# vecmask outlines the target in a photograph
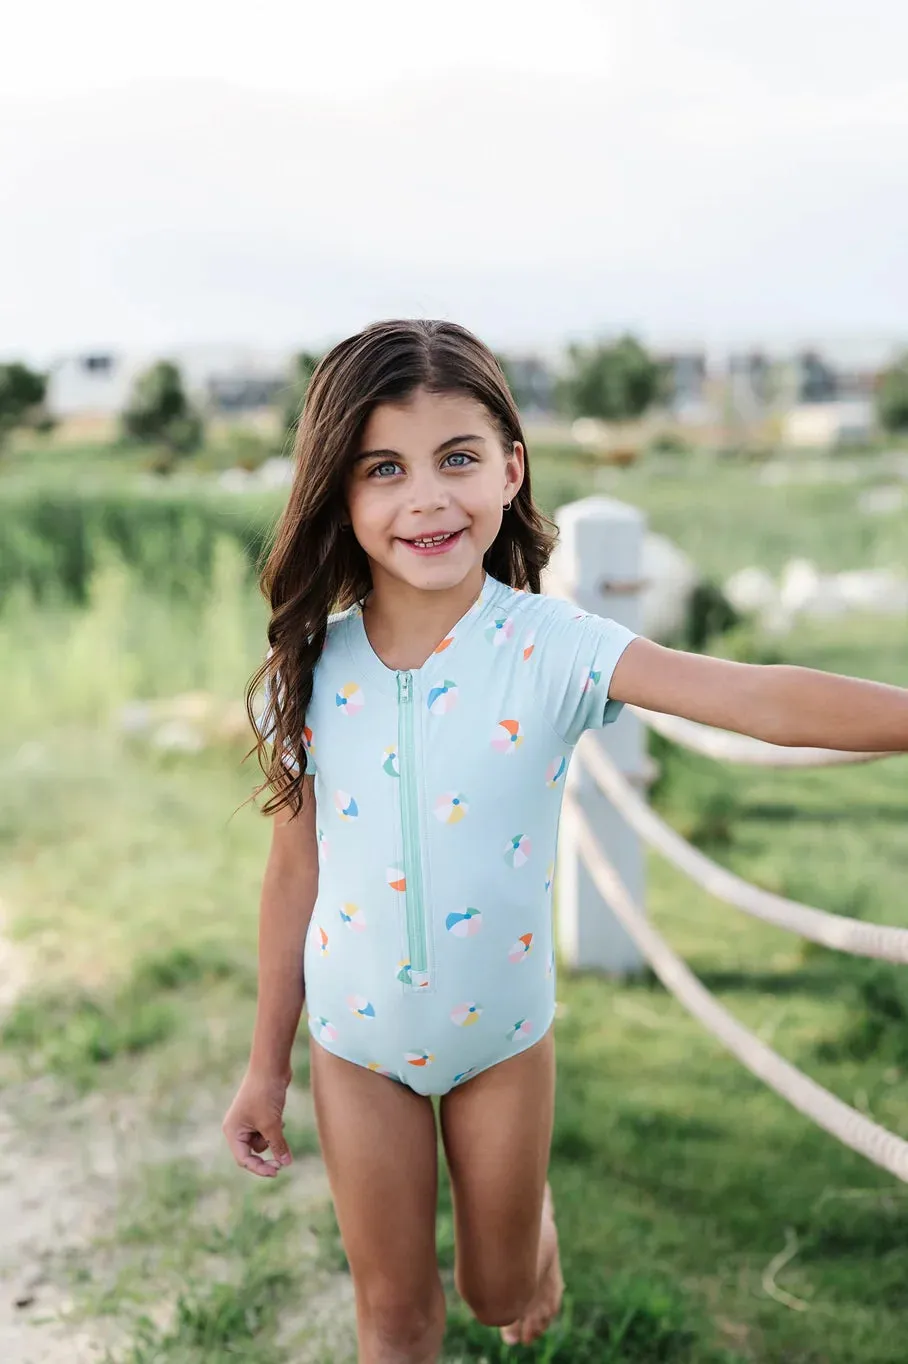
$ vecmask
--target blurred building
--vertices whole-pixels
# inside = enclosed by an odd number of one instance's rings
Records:
[[[167,359],[179,366],[187,392],[203,410],[213,413],[235,414],[258,411],[280,402],[290,385],[291,352],[265,352],[246,347],[199,346],[170,349],[167,353],[99,351],[71,354],[55,358],[48,367],[48,408],[57,418],[82,417],[115,417],[127,406],[135,383],[140,374],[160,360]]]

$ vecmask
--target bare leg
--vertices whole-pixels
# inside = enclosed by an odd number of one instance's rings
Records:
[[[482,1323],[500,1326],[507,1343],[529,1342],[543,1333],[560,1308],[563,1286],[551,1194],[546,1178],[553,1121],[555,1081],[554,1038],[551,1030],[537,1045],[498,1064],[444,1096],[441,1103],[442,1132],[452,1181],[456,1235],[456,1281],[459,1292]]]
[[[311,1083],[319,1135],[343,1243],[349,1261],[355,1292],[360,1364],[437,1364],[445,1327],[445,1299],[437,1267],[435,1229],[437,1198],[437,1135],[432,1102],[388,1078],[334,1056],[310,1039]]]

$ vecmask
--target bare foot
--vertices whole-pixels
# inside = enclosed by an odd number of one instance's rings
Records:
[[[506,1327],[501,1328],[501,1336],[506,1344],[529,1344],[543,1334],[559,1311],[564,1289],[551,1189],[547,1182],[545,1190],[539,1248],[536,1292],[523,1317]]]

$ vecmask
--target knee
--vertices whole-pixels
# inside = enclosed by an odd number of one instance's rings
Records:
[[[439,1285],[436,1293],[416,1294],[401,1294],[400,1290],[389,1285],[386,1289],[368,1294],[359,1305],[360,1311],[372,1339],[383,1346],[405,1352],[417,1349],[435,1334],[443,1334],[445,1315],[444,1299]]]
[[[519,1319],[524,1313],[533,1297],[535,1289],[535,1275],[531,1273],[514,1273],[500,1280],[487,1275],[481,1280],[458,1277],[457,1288],[460,1295],[480,1323],[487,1326],[506,1326]]]

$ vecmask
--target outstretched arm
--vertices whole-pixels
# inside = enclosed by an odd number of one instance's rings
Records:
[[[908,751],[908,689],[797,666],[745,664],[667,648],[640,637],[627,646],[615,667],[608,693],[614,700],[691,719],[714,727],[746,734],[778,745],[816,747],[865,752]]]

